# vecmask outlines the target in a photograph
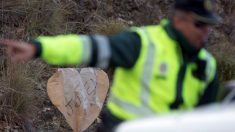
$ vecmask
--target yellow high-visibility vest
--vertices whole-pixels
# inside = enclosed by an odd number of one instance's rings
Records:
[[[168,36],[168,35],[164,28],[165,20],[160,25],[140,27],[132,30],[137,32],[141,39],[141,49],[139,57],[133,68],[129,69],[118,67],[115,71],[113,85],[111,89],[111,93],[109,97],[108,108],[111,112],[115,116],[125,120],[134,119],[164,113],[171,111],[170,105],[176,100],[177,85],[177,81],[183,65],[184,67],[184,73],[181,82],[181,94],[183,101],[179,106],[178,109],[191,109],[195,107],[208,84],[214,79],[216,71],[216,61],[205,49],[201,49],[198,54],[198,58],[206,62],[205,72],[206,80],[200,80],[193,75],[193,71],[198,67],[195,62],[184,64],[182,56],[182,52],[178,42]]]

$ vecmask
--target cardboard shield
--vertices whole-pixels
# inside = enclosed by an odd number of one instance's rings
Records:
[[[109,86],[109,82],[108,77],[104,71],[96,69],[90,68],[83,68],[79,69],[73,68],[62,68],[57,71],[48,81],[47,85],[47,89],[48,95],[51,101],[59,110],[64,116],[66,120],[73,130],[77,132],[82,131],[89,127],[99,114],[102,108]]]

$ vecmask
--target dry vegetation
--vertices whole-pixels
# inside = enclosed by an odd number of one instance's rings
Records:
[[[0,0],[0,32],[1,38],[8,38],[28,40],[40,35],[50,35],[72,33],[77,33],[84,34],[99,33],[109,35],[125,30],[128,26],[150,24],[156,24],[161,19],[170,15],[169,8],[173,0],[39,0]],[[53,71],[53,69],[39,60],[13,65],[6,59],[3,52],[5,50],[1,47],[0,68],[0,131],[7,130],[14,130],[31,131],[35,130],[50,131],[71,131],[58,111],[52,106],[46,95],[46,81]],[[213,52],[218,60],[220,76],[221,82],[235,78],[235,72],[234,68],[235,64],[234,56],[235,52],[235,26],[234,22],[235,10],[235,0],[217,0],[217,10],[224,19],[223,24],[215,27],[209,41],[208,49]],[[92,128],[86,131],[94,131],[94,128]]]

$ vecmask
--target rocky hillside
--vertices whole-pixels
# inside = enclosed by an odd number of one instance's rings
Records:
[[[32,39],[40,35],[50,35],[70,33],[88,34],[92,33],[111,34],[122,31],[130,26],[136,26],[148,24],[157,24],[163,18],[168,18],[171,14],[170,10],[173,0],[39,0],[0,0],[0,32],[1,38],[8,38],[28,40]],[[48,99],[46,92],[46,82],[55,69],[38,60],[27,63],[23,63],[15,65],[11,64],[4,55],[4,48],[1,48],[0,65],[0,81],[1,85],[0,92],[0,131],[7,130],[31,131],[35,130],[48,131],[71,131],[58,111],[53,107]],[[218,60],[220,76],[221,82],[235,78],[235,60],[233,59],[235,54],[235,0],[216,0],[216,9],[220,15],[224,20],[222,24],[214,27],[209,40],[208,49],[215,55]],[[86,131],[94,131],[95,126]]]

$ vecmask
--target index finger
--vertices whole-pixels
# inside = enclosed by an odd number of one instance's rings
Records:
[[[1,45],[9,47],[17,47],[18,45],[19,43],[20,45],[21,41],[12,40],[8,39],[0,39],[0,45]]]

